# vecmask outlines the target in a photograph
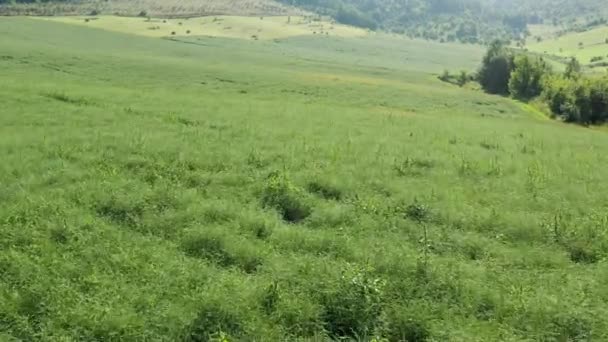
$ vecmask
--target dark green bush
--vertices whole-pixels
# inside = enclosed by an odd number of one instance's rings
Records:
[[[371,336],[380,325],[384,304],[384,281],[373,276],[370,271],[351,265],[344,270],[342,276],[335,289],[325,295],[323,302],[324,310],[323,318],[327,331],[333,336],[339,338],[349,337],[354,338],[366,336]]]
[[[334,200],[338,201],[342,199],[343,193],[341,189],[337,186],[328,182],[322,181],[314,181],[309,183],[307,187],[308,191],[321,197],[328,200]]]
[[[306,202],[303,194],[301,190],[297,188],[289,181],[285,175],[279,172],[274,172],[268,177],[266,187],[263,192],[262,199],[262,204],[266,207],[273,208],[277,210],[285,221],[291,223],[298,223],[310,216],[312,209]]]
[[[383,336],[389,340],[387,341],[412,342],[423,342],[428,340],[431,336],[431,334],[427,323],[419,317],[418,313],[411,312],[406,308],[401,307],[392,309],[388,312],[384,329]]]
[[[183,340],[187,342],[204,342],[217,341],[221,335],[234,337],[242,333],[243,329],[243,325],[242,318],[233,310],[227,310],[224,306],[217,303],[205,303],[198,312],[197,316],[186,329]]]
[[[416,200],[405,208],[405,217],[414,221],[419,222],[423,222],[428,220],[431,216],[431,212],[429,208],[425,205],[421,203]]]

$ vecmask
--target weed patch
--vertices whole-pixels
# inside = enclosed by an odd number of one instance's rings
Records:
[[[343,198],[343,191],[337,186],[328,182],[318,181],[314,181],[309,183],[307,187],[308,191],[321,197],[327,200],[333,200],[338,201]]]
[[[302,191],[293,185],[285,175],[278,172],[274,172],[268,177],[262,197],[262,204],[266,207],[277,209],[284,221],[291,223],[299,223],[308,217],[312,212],[310,205],[308,205]]]
[[[371,336],[380,325],[384,304],[384,283],[381,279],[373,277],[370,270],[365,270],[355,266],[349,266],[344,271],[335,289],[325,294],[324,303],[325,311],[323,317],[326,328],[333,337],[340,338],[348,337],[355,338],[362,336]]]
[[[413,158],[408,157],[404,161],[400,162],[395,161],[394,168],[399,176],[410,176],[415,175],[419,176],[427,173],[434,167],[436,163],[430,160]]]
[[[238,337],[242,332],[244,328],[244,324],[242,318],[233,310],[228,310],[222,305],[215,303],[204,303],[199,311],[196,318],[190,323],[185,332],[184,341],[191,342],[209,342],[221,340],[227,340]],[[226,339],[221,339],[222,336]]]
[[[94,103],[88,100],[83,98],[73,97],[68,95],[64,93],[54,92],[50,92],[52,93],[45,93],[44,96],[46,97],[57,101],[80,106],[86,106],[93,105]]]

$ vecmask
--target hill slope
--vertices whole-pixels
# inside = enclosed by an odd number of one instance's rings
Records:
[[[294,15],[301,14],[305,12],[281,4],[271,0],[171,0],[167,1],[155,0],[59,0],[34,2],[28,0],[24,1],[0,0],[0,15],[87,15],[91,13],[98,14],[129,16],[146,15],[158,17],[185,17],[209,15],[249,15],[253,16],[268,15]]]
[[[568,25],[577,20],[591,20],[603,15],[608,15],[608,5],[602,0],[579,1],[563,0],[512,0],[508,1],[488,0],[417,0],[405,1],[383,0],[338,0],[330,1],[308,0],[280,0],[289,4],[294,3],[307,9],[334,16],[339,21],[360,26],[372,28],[378,27],[399,32],[405,32],[412,36],[438,40],[472,42],[487,41],[501,37],[515,39],[526,32],[526,24],[543,22]]]
[[[606,226],[608,134],[540,119],[531,109],[515,102],[439,82],[434,74],[444,69],[474,69],[484,52],[476,46],[399,39],[378,35],[372,39],[308,36],[276,41],[259,41],[198,37],[156,39],[28,18],[0,19],[2,87],[0,100],[0,341],[33,341],[280,341],[383,337],[389,340],[488,341],[608,340],[608,287],[608,235]]]

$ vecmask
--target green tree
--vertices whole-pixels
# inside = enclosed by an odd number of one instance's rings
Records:
[[[515,98],[526,100],[540,95],[542,91],[542,78],[550,73],[549,67],[542,58],[534,59],[531,58],[526,55],[520,55],[515,58],[513,71],[511,72],[508,84],[510,94]]]
[[[580,77],[581,73],[581,65],[578,60],[574,57],[572,57],[568,63],[565,70],[564,75],[567,78],[576,78]]]
[[[463,70],[458,76],[457,81],[458,85],[462,87],[463,86],[468,82],[469,78],[469,77],[466,71]]]
[[[608,121],[608,79],[594,79],[590,81],[589,86],[589,97],[590,115],[589,119],[590,123],[599,123]]]
[[[573,102],[570,90],[572,83],[573,82],[561,75],[552,75],[544,79],[542,97],[547,104],[554,115],[562,115],[565,104]]]
[[[482,65],[477,75],[477,78],[482,87],[487,93],[508,95],[509,90],[508,86],[513,64],[513,57],[505,47],[503,43],[499,41],[494,41],[490,46],[482,61]]]

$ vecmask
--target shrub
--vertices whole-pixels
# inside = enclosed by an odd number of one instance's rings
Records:
[[[148,16],[147,11],[143,10],[138,14],[138,17],[146,17]]]
[[[343,195],[342,190],[335,185],[327,182],[321,181],[314,181],[309,183],[307,187],[308,191],[321,197],[328,200],[335,200],[337,201],[342,199]]]
[[[218,303],[205,303],[198,312],[197,316],[186,329],[183,340],[189,342],[204,342],[217,341],[220,335],[224,335],[232,336],[239,335],[243,330],[243,325],[242,320],[233,310],[229,311]]]
[[[566,67],[564,74],[565,77],[571,79],[580,77],[582,68],[579,61],[576,58],[572,57],[569,61]]]
[[[222,266],[227,267],[233,265],[236,261],[226,249],[223,235],[216,231],[209,231],[192,233],[185,237],[181,244],[184,251],[188,256],[204,259],[214,262]]]
[[[297,223],[307,218],[311,213],[311,208],[304,200],[303,195],[301,190],[297,188],[289,181],[285,175],[279,172],[273,172],[268,178],[267,183],[262,196],[262,204],[267,207],[273,208],[278,210],[284,220],[291,223]]]
[[[515,98],[527,100],[540,95],[542,91],[542,78],[551,72],[548,65],[542,58],[536,59],[532,59],[526,55],[520,55],[515,58],[513,67],[508,84],[510,94]]]
[[[271,236],[273,232],[273,228],[271,224],[262,218],[245,218],[240,224],[242,229],[244,229],[254,236],[259,239],[264,240]]]
[[[323,329],[323,322],[321,321],[322,309],[318,304],[314,303],[312,299],[306,296],[296,295],[287,292],[280,295],[280,299],[275,305],[274,311],[272,315],[272,319],[278,322],[283,326],[288,328],[289,335],[295,337],[312,337],[319,334]],[[300,339],[294,338],[288,338],[284,341],[294,341]],[[319,339],[309,339],[314,341]]]
[[[222,232],[222,229],[207,229],[201,232],[192,232],[186,235],[182,241],[181,245],[184,252],[189,256],[207,260],[216,264],[222,267],[229,267],[236,266],[246,273],[254,273],[263,262],[263,257],[258,252],[256,246],[246,241],[239,240],[238,238],[229,236]]]
[[[125,197],[112,196],[102,200],[96,205],[95,209],[98,215],[106,218],[114,223],[132,227],[134,227],[140,224],[143,216],[145,207],[143,202]]]
[[[592,337],[591,332],[590,322],[583,317],[580,316],[573,313],[560,313],[555,315],[545,330],[547,335],[545,340],[556,341],[590,341]]]
[[[171,35],[176,35],[176,33],[177,32],[173,31],[172,30]]]
[[[394,168],[398,175],[402,176],[421,175],[426,172],[427,172],[435,166],[435,162],[431,160],[407,157],[404,161],[395,163]]]
[[[324,313],[323,317],[327,331],[335,337],[340,338],[349,337],[356,338],[364,336],[370,336],[380,325],[384,302],[384,281],[373,277],[370,270],[349,265],[343,272],[336,289],[324,296]]]
[[[513,68],[513,57],[507,50],[502,42],[498,41],[494,41],[491,45],[483,59],[481,68],[477,74],[477,78],[482,87],[487,93],[508,95],[510,76]]]
[[[462,253],[470,260],[476,261],[484,258],[486,254],[485,250],[484,245],[477,241],[471,240],[465,240],[462,244],[460,248]]]
[[[405,217],[414,221],[418,222],[422,222],[427,221],[430,217],[431,212],[429,208],[425,205],[415,200],[413,204],[408,205],[405,210]]]
[[[461,71],[457,79],[457,84],[462,87],[463,86],[468,82],[469,78],[469,77],[466,71]]]
[[[441,81],[446,82],[448,82],[450,78],[450,75],[448,69],[444,70],[442,74],[438,77]]]
[[[414,315],[406,308],[394,308],[388,311],[385,325],[383,328],[384,331],[383,335],[390,341],[421,342],[427,341],[431,336],[430,331],[425,321],[418,316],[420,315]]]
[[[264,291],[261,298],[261,305],[265,312],[268,314],[272,313],[275,309],[277,305],[281,298],[281,294],[278,282],[272,282]]]
[[[575,242],[568,246],[568,250],[571,261],[576,263],[591,264],[595,263],[599,260],[599,256],[597,252],[592,247],[587,244],[579,243],[580,242]]]
[[[596,62],[601,61],[604,59],[604,56],[595,56],[590,59],[591,64],[592,63]]]

